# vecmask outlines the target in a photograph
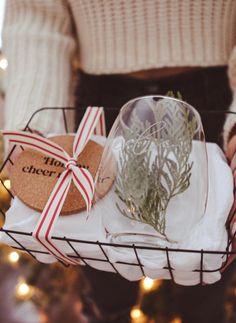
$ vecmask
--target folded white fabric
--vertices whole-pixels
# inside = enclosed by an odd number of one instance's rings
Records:
[[[31,250],[33,255],[41,262],[46,263],[51,263],[56,261],[55,257],[48,254],[47,250],[36,240],[29,234],[32,233],[40,216],[40,213],[28,207],[16,197],[15,197],[10,208],[6,213],[6,221],[2,229],[28,233],[29,235],[23,235],[14,233],[10,234],[23,246],[27,249]],[[59,217],[54,230],[53,236],[62,238],[66,237],[72,239],[94,242],[106,242],[106,234],[105,229],[102,223],[102,216],[99,205],[103,202],[101,200],[93,207],[90,216],[88,217],[85,211],[77,214]],[[85,262],[99,269],[102,263],[102,269],[109,271],[114,270],[109,263],[105,263],[106,258],[100,247],[96,243],[70,242],[80,256],[88,258]],[[54,240],[54,243],[58,249],[66,253],[76,256],[71,247],[66,241]],[[20,247],[17,243],[5,233],[1,231],[0,236],[0,241],[4,243],[16,247]],[[102,145],[104,145],[106,139],[101,136],[92,136],[91,139]],[[101,259],[101,261],[93,260],[93,258],[97,259]],[[86,263],[81,261],[82,265]]]
[[[113,190],[111,191],[102,205],[104,208],[104,225],[109,234],[110,242],[131,245],[135,243],[140,262],[144,265],[143,270],[146,275],[153,278],[170,278],[170,271],[161,268],[168,267],[166,251],[147,250],[139,249],[136,246],[145,246],[182,249],[207,250],[218,250],[225,251],[227,244],[227,232],[225,227],[225,223],[233,201],[233,186],[232,173],[225,160],[223,153],[217,145],[209,143],[207,144],[208,164],[208,192],[207,207],[204,215],[193,227],[185,226],[186,219],[188,225],[188,214],[176,205],[173,213],[173,205],[171,206],[172,212],[167,212],[174,214],[172,218],[167,218],[167,224],[168,236],[174,237],[177,242],[173,243],[158,238],[154,229],[150,226],[136,221],[132,221],[122,215],[114,206],[117,199]],[[199,272],[192,272],[200,269],[201,253],[175,252],[169,252],[170,266],[175,269],[173,271],[174,280],[178,283],[184,285],[194,285],[200,283],[200,276]],[[115,262],[133,263],[138,264],[137,258],[133,249],[121,248],[113,247],[108,249],[110,261]],[[122,265],[116,264],[115,266],[121,275],[130,280],[135,280],[143,276],[139,266]],[[221,267],[224,260],[221,255],[205,254],[203,260],[203,269],[211,271]],[[203,282],[210,284],[220,279],[221,275],[219,271],[203,273]],[[182,193],[188,195],[189,203],[194,205],[194,200],[195,188],[190,185],[188,192]],[[179,213],[181,221],[171,220]],[[193,152],[197,153],[197,149],[193,147]],[[180,239],[182,235],[185,239]]]
[[[91,266],[98,269],[108,271],[115,271],[113,267],[124,277],[129,280],[139,280],[143,275],[132,245],[135,244],[139,259],[142,264],[145,275],[154,278],[171,279],[170,272],[166,269],[167,259],[166,252],[148,249],[139,249],[138,246],[156,246],[166,248],[209,250],[225,250],[227,243],[227,235],[225,224],[233,199],[233,183],[232,174],[219,147],[214,144],[207,144],[208,162],[208,193],[207,208],[205,214],[197,224],[191,227],[188,221],[188,214],[182,213],[182,221],[177,222],[167,217],[167,225],[168,235],[178,242],[172,243],[156,237],[156,230],[149,225],[130,220],[122,215],[115,205],[117,198],[113,187],[107,195],[95,204],[88,219],[86,212],[68,216],[60,216],[56,224],[53,236],[95,242],[107,242],[132,246],[129,248],[124,248],[117,246],[103,246],[103,250],[96,244],[72,242],[72,246],[81,256],[86,258],[86,262]],[[178,283],[184,285],[193,285],[200,283],[200,273],[192,271],[200,268],[201,253],[169,252],[169,258],[173,273],[174,280]],[[24,205],[16,196],[6,215],[6,220],[3,229],[20,231],[32,233],[40,214]],[[44,248],[30,236],[12,234],[17,240],[28,249],[45,252]],[[204,255],[203,262],[203,269],[214,270],[221,266],[223,259],[221,255],[210,255]],[[203,274],[203,282],[210,284],[220,279],[221,275],[218,271]],[[75,255],[68,243],[63,241],[53,240],[59,249],[68,254]],[[56,260],[53,256],[33,252],[39,261],[49,263]],[[18,246],[15,242],[3,232],[0,232],[0,241],[13,246]],[[186,192],[189,203],[194,203],[191,199],[193,193]],[[113,266],[107,261],[104,251]],[[186,238],[181,239],[182,235]]]
[[[105,242],[106,238],[106,233],[102,221],[102,217],[99,211],[99,207],[95,206],[92,213],[88,219],[86,212],[81,212],[81,213],[68,216],[60,216],[57,222],[53,236],[62,238],[65,237],[72,239],[82,240],[96,242],[96,241]],[[9,230],[31,233],[34,229],[39,218],[40,214],[25,205],[15,196],[11,207],[6,214],[6,221],[3,228]],[[74,242],[71,242],[72,245],[82,257],[106,259],[97,244],[90,244]],[[21,235],[12,233],[12,236],[27,249],[45,252],[47,251],[44,247],[39,244],[37,240],[30,236]],[[54,243],[58,249],[69,254],[74,254],[73,250],[67,242],[65,241],[54,240]],[[40,262],[49,263],[57,261],[53,256],[41,253],[36,253],[32,252]],[[19,247],[16,242],[15,242],[3,232],[0,233],[0,241],[10,245]],[[93,261],[87,261],[92,265]]]

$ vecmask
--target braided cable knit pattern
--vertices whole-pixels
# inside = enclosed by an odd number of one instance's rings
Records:
[[[5,123],[7,129],[21,129],[35,109],[44,106],[67,106],[70,102],[70,92],[72,76],[71,62],[74,55],[78,57],[82,69],[87,73],[98,74],[126,73],[145,69],[180,66],[215,66],[228,64],[230,55],[229,73],[232,87],[236,89],[235,65],[236,55],[234,48],[236,41],[236,0],[230,0],[90,0],[17,0],[8,0],[3,35],[4,51],[8,59],[9,63],[6,98],[6,112]],[[62,128],[62,115],[52,117],[51,112],[45,115],[45,122],[41,123],[36,118],[33,127],[42,132],[48,131],[55,132]],[[226,132],[229,130],[227,122]]]

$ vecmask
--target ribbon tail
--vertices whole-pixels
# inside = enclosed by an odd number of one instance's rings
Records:
[[[53,190],[45,207],[35,228],[33,233],[33,237],[49,251],[53,255],[58,259],[64,263],[67,263],[75,265],[79,264],[79,261],[69,258],[66,254],[62,252],[56,247],[51,238],[57,220],[60,213],[68,192],[70,185],[72,177],[70,170],[67,170],[62,173]]]
[[[106,136],[106,129],[105,116],[103,107],[100,107],[101,111],[102,111],[99,118],[99,122],[97,122],[97,124],[94,130],[94,134],[97,135]]]
[[[92,176],[88,170],[84,168],[73,167],[73,181],[75,185],[81,194],[86,204],[87,213],[89,213],[91,209],[94,191],[94,182]]]
[[[74,142],[73,147],[73,155],[76,159],[86,145],[91,136],[94,132],[94,131],[103,112],[103,108],[93,107],[88,107],[79,126]]]
[[[56,159],[62,162],[62,163],[66,163],[67,161],[70,157],[66,151],[61,147],[57,144],[50,140],[40,136],[39,135],[26,132],[22,131],[2,131],[2,134],[8,139],[10,143],[17,145],[19,145],[26,148],[31,148]]]

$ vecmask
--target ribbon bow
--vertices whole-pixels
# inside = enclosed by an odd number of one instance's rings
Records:
[[[77,167],[77,161],[78,157],[83,150],[87,143],[93,133],[103,135],[105,135],[105,130],[104,113],[103,108],[93,107],[88,107],[78,128],[73,144],[73,154],[72,158],[64,149],[57,144],[47,139],[35,134],[21,131],[3,131],[3,135],[7,137],[11,143],[25,147],[32,148],[56,159],[64,164],[65,168],[64,172],[61,174],[55,186],[52,191],[36,226],[33,232],[33,237],[38,241],[53,255],[62,262],[76,265],[80,262],[70,258],[56,247],[51,238],[53,230],[62,208],[72,181],[81,194],[86,204],[87,212],[89,212],[91,208],[94,191],[94,182],[91,174],[86,168],[80,167],[82,168]]]

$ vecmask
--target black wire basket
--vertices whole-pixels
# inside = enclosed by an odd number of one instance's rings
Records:
[[[230,255],[236,254],[236,249],[232,249],[232,243],[236,233],[233,236],[228,235],[228,242],[225,250],[205,250],[181,249],[144,246],[135,244],[121,244],[96,241],[90,241],[77,239],[73,239],[69,237],[63,237],[53,236],[51,240],[67,243],[71,250],[72,254],[67,254],[68,258],[79,260],[80,263],[84,265],[89,265],[88,261],[104,262],[109,264],[114,272],[119,273],[116,267],[109,257],[106,251],[106,247],[112,247],[121,251],[126,249],[133,252],[136,262],[116,262],[116,264],[132,266],[139,268],[141,276],[145,276],[144,267],[140,259],[140,250],[149,250],[165,253],[167,266],[163,267],[162,269],[168,270],[171,279],[175,282],[175,268],[172,266],[171,261],[170,253],[195,254],[199,254],[200,264],[193,272],[199,273],[199,278],[200,284],[203,284],[203,274],[222,271],[228,262]],[[64,122],[64,134],[74,132],[74,124],[69,122],[69,119],[72,120],[71,114],[75,113],[75,108],[65,107],[57,108],[42,108],[36,111],[31,117],[24,129],[24,131],[32,132],[31,125],[34,118],[48,110],[53,110],[57,113],[60,113]],[[27,248],[18,240],[19,236],[32,237],[32,232],[25,232],[12,230],[8,230],[1,228],[0,231],[8,236],[14,244],[15,249],[25,252],[35,259],[36,259],[35,254],[42,254],[49,255],[49,251],[41,251]],[[74,243],[78,244],[97,245],[104,256],[103,259],[92,257],[81,256],[73,245]],[[12,155],[17,146],[14,146],[4,161],[0,169],[0,179],[2,187],[9,196],[9,199],[14,198],[13,194],[10,189],[6,186],[2,176],[3,173],[9,162],[12,166],[13,164]],[[226,112],[227,113],[235,114],[233,112],[211,111],[200,111],[203,121],[208,123],[218,119],[223,124]],[[207,255],[221,255],[225,262],[220,267],[209,270],[204,268],[204,257]],[[7,210],[7,206],[2,203],[0,205],[0,214],[4,217]],[[236,208],[228,220],[226,225],[229,233],[230,225],[236,212]],[[104,110],[108,114],[109,110],[114,112],[114,109],[110,108]],[[78,110],[81,114],[85,111],[85,107]]]

